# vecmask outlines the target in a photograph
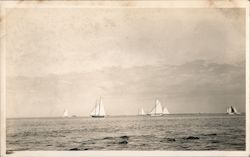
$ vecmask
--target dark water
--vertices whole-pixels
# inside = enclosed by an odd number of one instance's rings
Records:
[[[147,116],[143,117],[136,116],[124,117],[108,117],[103,119],[87,118],[39,118],[17,119],[7,119],[7,151],[18,151],[27,150],[31,151],[36,150],[123,150],[225,150],[245,150],[245,115],[239,115],[231,116],[223,114],[212,115],[208,114],[204,115],[194,114],[196,115],[171,115],[160,117],[151,117]]]

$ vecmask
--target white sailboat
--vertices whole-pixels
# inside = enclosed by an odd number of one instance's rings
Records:
[[[138,115],[141,116],[143,116],[147,114],[145,113],[143,108],[142,107],[140,111],[139,109]]]
[[[235,107],[234,108],[235,114],[239,114],[241,113],[237,111]]]
[[[106,114],[105,113],[104,107],[102,103],[102,100],[101,97],[99,103],[97,100],[95,106],[90,115],[92,116],[90,117],[97,118],[104,118]]]
[[[227,108],[227,114],[231,115],[240,114],[235,107],[231,106]]]
[[[159,100],[157,99],[155,103],[155,106],[150,113],[150,116],[162,116],[163,112],[162,111],[162,106]]]
[[[166,114],[170,114],[166,106],[165,108],[164,106],[163,111],[164,116]]]
[[[63,117],[69,117],[68,112],[67,108],[66,110],[65,108],[63,115]]]

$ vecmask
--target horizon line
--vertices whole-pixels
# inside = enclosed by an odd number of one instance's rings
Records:
[[[62,116],[47,116],[31,117],[6,117],[6,119],[14,119],[21,118],[19,119],[38,118],[66,118],[64,119],[71,118],[91,118],[91,116],[76,116],[78,115],[74,116],[73,115],[71,116],[66,117]],[[208,113],[202,112],[204,113],[199,112],[197,113],[176,113],[164,114],[167,115],[182,115],[195,114],[199,114],[197,115],[202,114],[228,114],[224,112],[209,113],[207,112]],[[132,114],[128,115],[107,115],[104,117],[114,117],[129,116],[140,116],[142,115],[135,114]],[[244,115],[245,113],[246,112],[241,112],[241,115]],[[151,115],[149,114],[145,114],[145,116]]]

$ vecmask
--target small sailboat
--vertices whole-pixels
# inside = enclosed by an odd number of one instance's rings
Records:
[[[139,109],[138,115],[141,116],[143,116],[147,114],[145,113],[143,108],[142,107],[140,111]]]
[[[90,117],[97,118],[104,118],[106,114],[105,113],[104,107],[102,101],[101,97],[99,103],[97,100],[95,106],[90,115],[92,116]]]
[[[66,110],[65,108],[63,115],[63,117],[69,117],[68,112],[67,108]]]
[[[164,107],[163,109],[163,113],[164,115],[169,114],[170,114],[167,108],[168,107]]]
[[[159,100],[157,99],[155,103],[155,105],[151,112],[150,111],[150,116],[162,116],[163,114],[162,110],[162,106]]]
[[[227,108],[227,114],[231,115],[240,114],[235,107],[231,106]]]
[[[241,113],[237,111],[235,107],[233,107],[234,109],[235,114],[239,114]]]

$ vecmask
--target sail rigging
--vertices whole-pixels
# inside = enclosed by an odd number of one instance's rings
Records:
[[[102,100],[100,97],[99,103],[97,100],[95,106],[90,115],[93,117],[103,117],[107,114],[105,114],[104,106],[102,102]]]
[[[155,103],[155,106],[150,113],[151,116],[159,116],[163,114],[162,110],[162,106],[159,100],[157,99]]]
[[[235,107],[231,106],[227,108],[227,114],[232,115],[236,114],[240,114]]]

